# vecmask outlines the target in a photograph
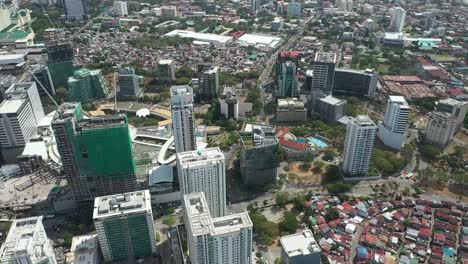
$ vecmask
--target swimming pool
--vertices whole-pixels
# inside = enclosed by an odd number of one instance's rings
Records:
[[[308,143],[305,139],[301,138],[298,138],[296,141],[300,143]]]
[[[318,138],[314,137],[309,137],[308,140],[309,141],[311,142],[316,146],[320,148],[324,148],[328,147],[328,144],[326,143],[322,140]]]

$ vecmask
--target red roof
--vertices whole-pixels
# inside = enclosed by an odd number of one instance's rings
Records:
[[[303,151],[307,149],[309,145],[306,143],[299,142],[291,140],[288,140],[284,138],[280,138],[279,143],[281,145],[294,149]]]
[[[431,233],[431,230],[428,228],[421,228],[419,231],[419,235],[429,237]]]
[[[435,233],[434,236],[434,240],[443,241],[441,242],[445,241],[445,235],[444,235],[440,233]]]
[[[393,75],[385,75],[381,77],[383,78],[382,79],[386,81],[404,82],[424,82],[417,76],[411,76]]]
[[[464,94],[463,91],[462,91],[458,89],[451,89],[447,91],[448,94],[453,95],[459,95]]]
[[[282,51],[279,56],[282,57],[294,58],[298,57],[299,53],[299,51]]]
[[[351,210],[352,208],[352,207],[349,203],[345,201],[345,202],[342,203],[342,207],[343,206],[345,210]]]

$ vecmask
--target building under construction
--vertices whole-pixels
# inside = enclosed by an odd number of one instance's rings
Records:
[[[101,196],[127,192],[136,190],[135,162],[133,155],[127,120],[124,115],[104,116],[84,119],[80,103],[64,103],[59,108],[52,122],[52,127],[54,131],[58,151],[60,155],[64,173],[67,180],[72,189],[75,199],[79,201],[88,200]]]

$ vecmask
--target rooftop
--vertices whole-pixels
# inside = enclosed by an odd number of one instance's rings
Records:
[[[352,122],[354,122],[360,126],[376,126],[374,122],[366,115],[358,115],[357,117],[350,120]]]
[[[244,43],[250,45],[256,45],[269,46],[270,48],[274,48],[278,46],[282,41],[281,37],[267,35],[251,34],[243,34],[238,40],[239,42]]]
[[[177,155],[178,162],[182,163],[184,165],[200,163],[200,162],[204,163],[208,161],[214,161],[223,160],[223,162],[225,158],[219,147],[214,147],[216,148],[207,148],[202,150],[198,150],[179,153]]]
[[[278,108],[281,109],[289,109],[293,108],[295,109],[299,109],[303,110],[304,108],[304,103],[294,98],[289,98],[285,99],[278,99]]]
[[[21,108],[27,101],[27,99],[14,99],[10,100],[4,100],[0,105],[0,113],[3,114],[13,113],[17,113]]]
[[[92,235],[88,235],[78,236],[73,237],[70,251],[67,255],[66,259],[66,263],[71,264],[94,264],[97,258],[98,251],[97,244],[97,235],[96,234]]]
[[[215,34],[207,33],[199,33],[191,31],[185,30],[174,30],[164,35],[167,36],[178,36],[184,38],[190,38],[196,40],[210,42],[216,43],[220,43],[224,44],[230,42],[233,38],[229,36],[223,36]]]
[[[338,105],[346,103],[346,101],[332,96],[333,95],[328,95],[326,96],[321,98],[320,101],[321,101],[328,104],[333,105]]]
[[[315,253],[322,252],[319,246],[315,240],[313,236],[312,231],[307,229],[301,233],[285,236],[280,239],[282,247],[289,257],[301,255],[307,255]]]
[[[242,135],[241,139],[246,149],[258,147],[268,146],[278,144],[276,137],[274,136],[275,132],[275,127],[273,126],[264,125],[245,122],[241,131]]]
[[[139,191],[100,197],[96,197],[94,204],[93,219],[96,219],[109,217],[122,214],[127,214],[149,210],[151,209],[151,202],[149,190],[142,190],[144,191]]]
[[[389,96],[389,100],[395,103],[399,103],[398,104],[403,106],[407,108],[410,108],[409,104],[407,102],[403,96]]]
[[[317,52],[315,56],[314,62],[328,63],[336,63],[337,61],[337,57],[336,53],[330,52]]]

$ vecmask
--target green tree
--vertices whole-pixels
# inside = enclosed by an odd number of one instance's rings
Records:
[[[442,149],[430,144],[424,144],[419,149],[422,156],[427,159],[432,160],[436,159],[442,152]]]
[[[169,227],[173,226],[176,222],[176,218],[173,216],[169,216],[169,217],[163,220],[163,224],[169,226]]]
[[[304,172],[308,172],[310,170],[311,166],[311,164],[309,163],[303,163],[299,165],[299,169]]]
[[[325,215],[325,219],[328,221],[332,221],[338,219],[340,215],[339,211],[335,208],[329,208],[326,213]]]
[[[289,193],[285,192],[278,192],[276,195],[276,202],[279,206],[283,207],[290,201],[290,197]]]
[[[281,233],[284,233],[291,234],[295,233],[298,227],[298,221],[296,217],[296,214],[292,212],[286,212],[284,216],[284,218],[279,224],[279,229]]]

